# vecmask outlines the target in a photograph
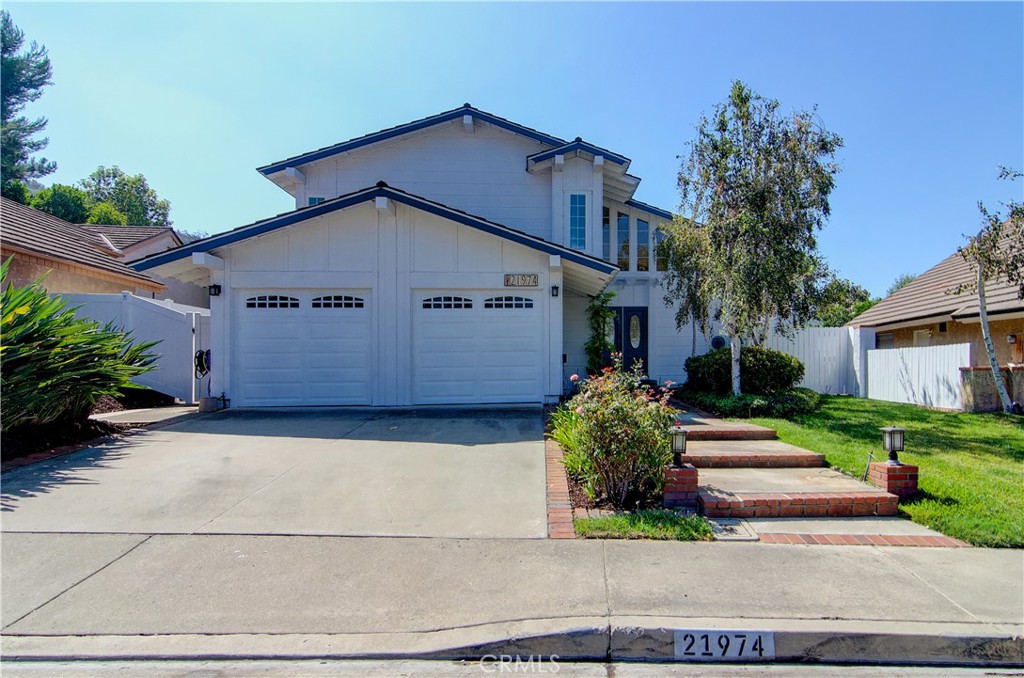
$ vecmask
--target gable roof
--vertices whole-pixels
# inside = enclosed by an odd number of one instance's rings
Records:
[[[949,294],[945,292],[961,284],[974,282],[975,276],[974,270],[959,253],[954,253],[894,293],[852,320],[848,324],[854,326],[882,327],[917,320],[940,319],[944,317],[955,319],[975,317],[979,315],[979,307],[976,293]],[[1018,297],[1017,289],[1002,279],[990,280],[985,286],[987,310],[990,316],[1024,311],[1024,301]]]
[[[174,229],[167,227],[132,226],[83,224],[80,227],[91,233],[104,236],[117,248],[123,249],[164,234],[170,234],[177,245],[183,244]]]
[[[118,259],[119,255],[96,235],[76,225],[6,198],[0,198],[0,241],[6,247],[51,259],[67,261],[81,266],[128,278],[142,286],[159,290],[163,286],[151,278],[128,267]]]
[[[377,185],[337,197],[312,206],[304,207],[187,244],[178,248],[146,257],[130,264],[137,270],[146,270],[188,257],[197,252],[206,252],[235,243],[378,198],[388,198],[400,203],[503,238],[542,252],[556,255],[604,274],[611,274],[620,270],[615,266],[603,260],[442,204],[389,186],[381,180]]]
[[[574,141],[528,156],[527,161],[535,164],[553,158],[557,155],[568,155],[575,153],[584,152],[594,156],[601,156],[613,163],[627,167],[631,162],[629,158],[584,141],[579,136]]]
[[[476,108],[467,103],[461,107],[407,123],[375,132],[337,144],[295,156],[257,168],[257,170],[265,176],[284,170],[400,136],[469,115],[476,119],[551,146],[562,146],[566,144],[565,140],[555,137]]]

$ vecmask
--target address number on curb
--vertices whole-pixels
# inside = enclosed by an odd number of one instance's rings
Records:
[[[674,652],[676,661],[756,661],[773,660],[775,656],[774,634],[772,632],[758,631],[704,630],[676,629],[674,633]]]

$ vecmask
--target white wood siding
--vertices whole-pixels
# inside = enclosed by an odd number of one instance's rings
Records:
[[[960,367],[971,365],[971,344],[954,344],[941,346],[912,348],[869,350],[867,354],[868,370],[867,398],[950,409],[963,409],[960,373]]]
[[[551,240],[551,181],[548,175],[535,176],[525,171],[526,157],[547,148],[538,142],[477,122],[473,134],[465,131],[460,120],[455,123],[439,125],[423,131],[306,165],[300,168],[306,177],[306,186],[296,194],[297,206],[306,206],[307,196],[330,198],[373,185],[382,179],[390,185],[543,238]]]

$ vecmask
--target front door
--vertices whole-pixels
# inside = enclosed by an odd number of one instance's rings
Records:
[[[623,365],[625,369],[630,369],[638,360],[646,374],[648,367],[648,309],[644,307],[612,307],[615,312],[614,323],[614,339],[615,351],[621,353],[623,357]]]

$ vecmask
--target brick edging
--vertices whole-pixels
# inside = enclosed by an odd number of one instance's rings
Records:
[[[970,548],[970,544],[945,536],[903,535],[864,535],[830,534],[826,535],[787,533],[760,533],[759,538],[762,543],[777,544],[822,545],[856,545],[889,546],[940,547]]]
[[[563,452],[557,442],[545,437],[546,500],[547,512],[547,536],[551,539],[572,539],[576,537],[573,521],[572,507],[564,465],[562,464]]]

